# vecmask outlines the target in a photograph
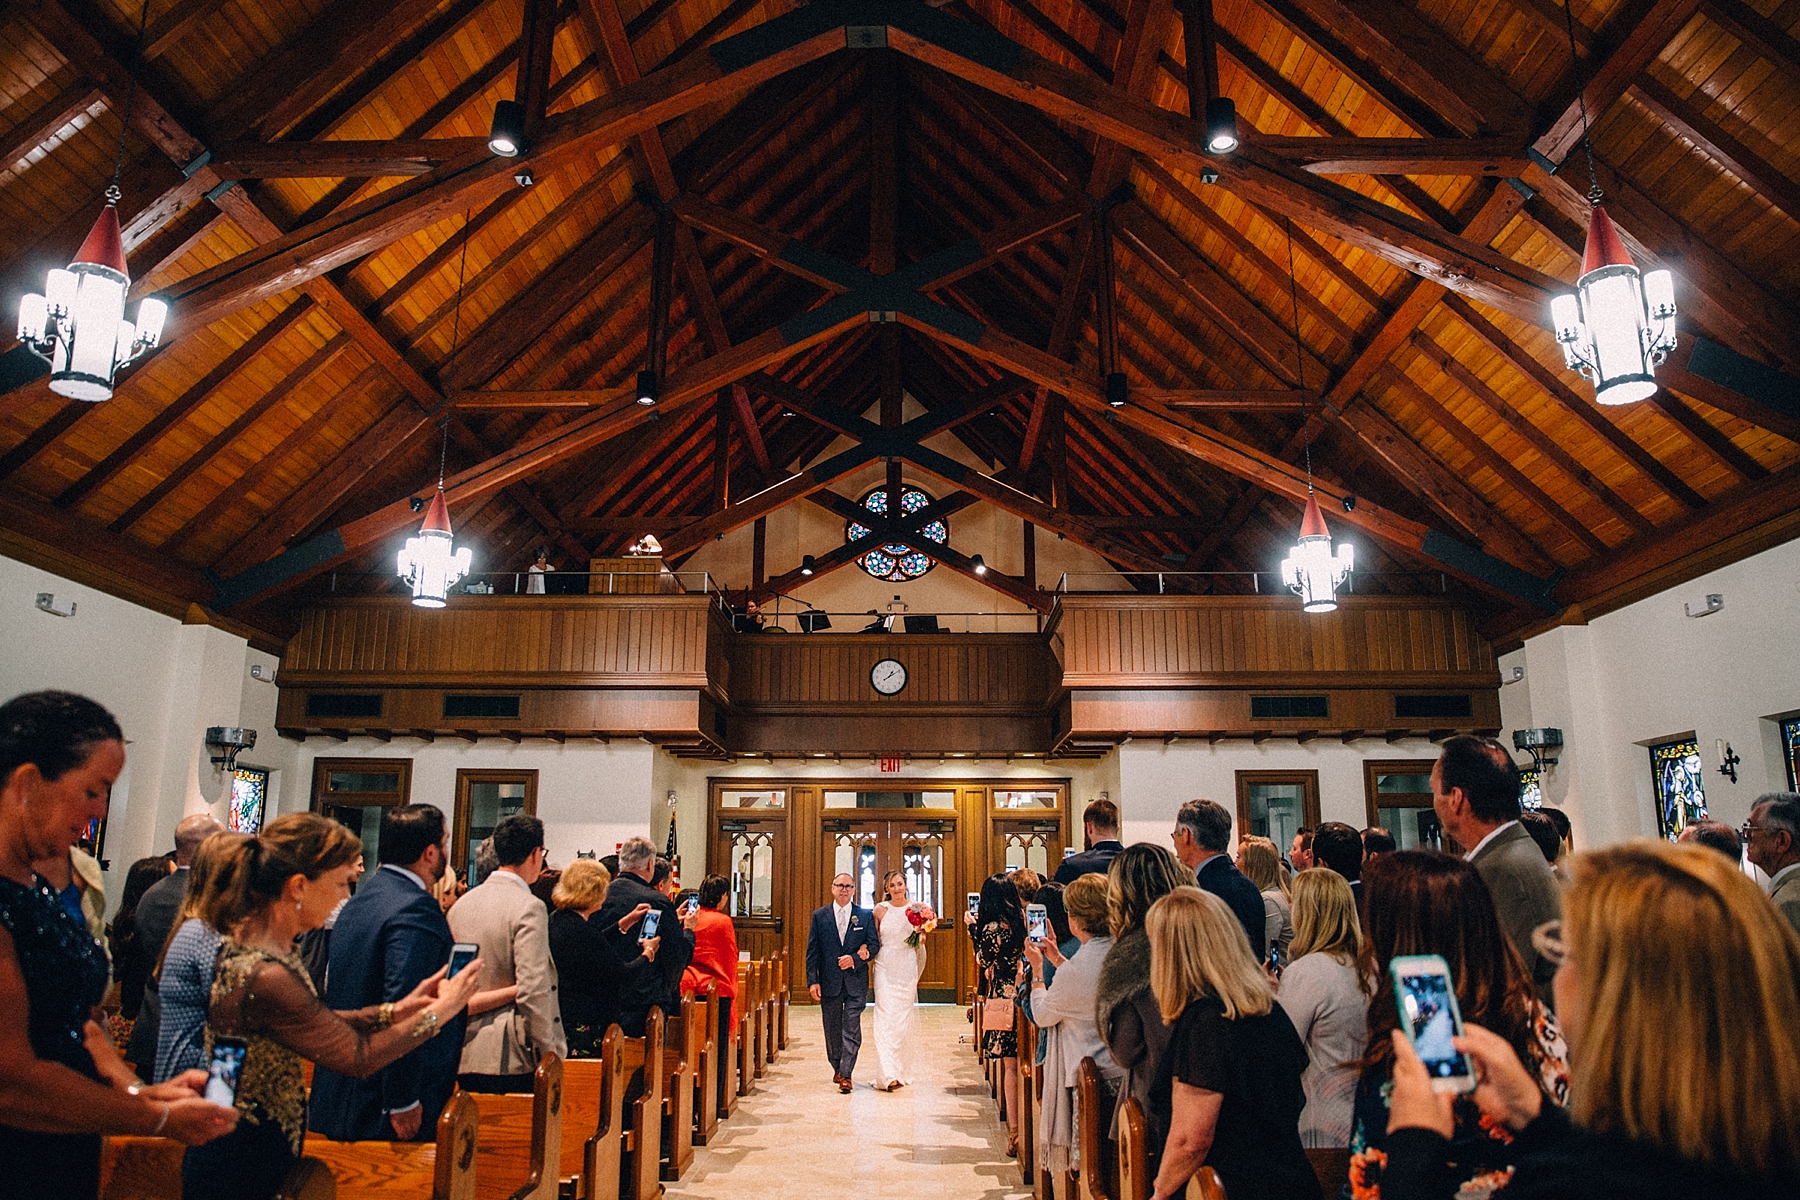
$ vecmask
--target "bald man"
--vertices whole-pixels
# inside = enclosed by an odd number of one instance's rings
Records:
[[[190,867],[199,846],[209,837],[224,830],[224,826],[209,814],[199,813],[184,817],[174,829],[176,871],[148,889],[140,900],[136,918],[140,939],[159,956],[184,902]],[[145,983],[144,999],[125,1057],[139,1068],[141,1076],[148,1078],[155,1062],[161,1010],[154,979]]]

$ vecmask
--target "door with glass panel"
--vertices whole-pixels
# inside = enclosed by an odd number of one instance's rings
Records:
[[[534,770],[457,770],[457,795],[451,843],[451,860],[458,877],[472,887],[477,883],[475,864],[479,848],[505,817],[517,814],[535,815],[538,771]]]
[[[346,826],[362,840],[364,878],[378,867],[380,817],[387,807],[406,804],[409,800],[411,759],[320,758],[314,761],[312,808]]]
[[[1381,826],[1394,836],[1398,850],[1425,848],[1461,855],[1464,849],[1443,828],[1432,806],[1433,798],[1430,780],[1434,760],[1371,760],[1364,763],[1367,815],[1370,824]]]
[[[724,788],[716,791],[714,836],[710,841],[714,857],[708,872],[724,876],[730,883],[727,911],[733,919],[740,953],[758,959],[778,951],[784,943],[784,913],[788,900],[786,884],[789,878],[787,824],[788,790],[782,787]]]
[[[1007,873],[1028,867],[1045,880],[1050,880],[1065,854],[1063,815],[1064,788],[1042,786],[1034,788],[994,788],[990,799],[992,870]],[[971,881],[970,890],[979,890],[981,881]]]
[[[909,901],[924,903],[945,919],[938,930],[920,935],[927,952],[919,983],[919,998],[925,1002],[954,1002],[958,982],[955,925],[961,895],[955,875],[955,821],[952,815],[919,819],[887,819],[830,815],[823,824],[824,868],[820,894],[827,895],[830,881],[841,873],[849,873],[855,885],[856,904],[871,909],[886,899],[882,881],[889,871],[899,870],[906,882]],[[838,793],[827,792],[828,805]],[[945,802],[946,809],[953,803],[953,793]]]
[[[1279,855],[1285,856],[1290,850],[1295,834],[1300,827],[1315,829],[1320,824],[1317,771],[1298,771],[1240,771],[1236,773],[1238,809],[1237,814],[1237,831],[1239,838],[1246,835],[1266,838],[1273,842]]]

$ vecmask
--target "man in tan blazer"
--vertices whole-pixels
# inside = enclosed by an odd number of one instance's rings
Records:
[[[1753,805],[1750,819],[1741,831],[1748,859],[1771,877],[1771,900],[1789,923],[1800,932],[1800,793],[1765,793]]]
[[[514,1001],[469,1018],[457,1081],[466,1091],[490,1093],[530,1092],[538,1056],[545,1051],[566,1057],[567,1045],[561,1022],[557,972],[548,945],[548,911],[530,889],[542,871],[545,859],[542,822],[532,815],[516,814],[502,819],[492,837],[500,866],[481,884],[460,898],[447,915],[455,941],[478,944],[484,968],[482,991],[517,986]]]

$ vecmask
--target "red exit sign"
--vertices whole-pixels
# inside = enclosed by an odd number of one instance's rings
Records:
[[[903,759],[899,757],[882,757],[878,760],[880,773],[899,773],[902,769]]]

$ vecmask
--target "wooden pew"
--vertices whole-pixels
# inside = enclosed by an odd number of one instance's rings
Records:
[[[556,1055],[544,1053],[534,1074],[534,1093],[497,1095],[471,1093],[481,1115],[477,1143],[477,1200],[557,1200],[559,1191],[563,1092],[563,1063]]]
[[[337,1200],[390,1200],[398,1196],[430,1196],[432,1200],[476,1200],[475,1169],[480,1111],[473,1097],[459,1091],[451,1096],[438,1120],[434,1143],[377,1141],[339,1142],[308,1132],[304,1145],[304,1156],[322,1162],[335,1180]]]
[[[678,1018],[666,1025],[661,1070],[663,1081],[663,1125],[661,1178],[666,1181],[678,1181],[692,1163],[695,1101],[694,1092],[694,1046],[699,1030],[694,1014],[693,999],[683,996]]]
[[[1016,1039],[1018,1054],[1018,1075],[1017,1160],[1022,1172],[1022,1180],[1027,1187],[1033,1187],[1036,1173],[1036,1121],[1038,1114],[1035,1085],[1037,1073],[1035,1059],[1037,1028],[1022,1011],[1015,1009]]]
[[[626,1085],[622,1046],[624,1038],[616,1024],[608,1029],[598,1058],[570,1059],[564,1065],[564,1124],[568,1134],[563,1139],[559,1172],[562,1180],[577,1179],[575,1191],[579,1200],[618,1200],[624,1136],[623,1108]]]
[[[778,970],[776,1000],[778,1007],[778,1027],[777,1044],[779,1049],[785,1051],[789,1044],[789,1011],[791,1000],[791,961],[788,949],[784,947],[778,954]]]
[[[1092,1056],[1083,1058],[1077,1073],[1077,1131],[1079,1155],[1079,1193],[1080,1200],[1119,1200],[1115,1181],[1115,1161],[1114,1146],[1107,1134],[1111,1121],[1102,1100],[1103,1092],[1100,1073]]]
[[[741,1018],[741,1004],[734,999],[729,1012],[721,1011],[719,1025],[720,1052],[724,1066],[723,1082],[720,1087],[718,1106],[721,1119],[729,1118],[737,1106],[740,1085],[739,1056],[741,1041],[739,1034]],[[741,995],[741,977],[739,985]]]
[[[662,1062],[665,1025],[661,1009],[650,1009],[644,1039],[628,1038],[621,1041],[621,1065],[628,1082],[625,1097],[625,1129],[618,1200],[659,1200],[663,1191],[659,1178],[662,1153],[663,1095],[667,1075],[657,1066]]]
[[[721,1056],[719,1013],[723,1010],[724,998],[719,996],[717,982],[711,982],[704,996],[695,998],[694,1014],[698,1051],[695,1063],[694,1082],[695,1098],[693,1144],[704,1147],[717,1132],[720,1102],[719,1071]]]
[[[754,1078],[761,1079],[765,1077],[768,1060],[768,1045],[767,964],[765,960],[755,960],[751,965],[753,1051],[752,1065]]]
[[[103,1139],[100,1169],[100,1200],[181,1200],[181,1165],[185,1147],[174,1139],[130,1136],[110,1136]]]
[[[1215,1169],[1209,1166],[1202,1166],[1196,1173],[1192,1181],[1196,1187],[1199,1200],[1226,1200],[1226,1193],[1222,1182]]]
[[[1319,1182],[1322,1200],[1336,1200],[1348,1178],[1350,1154],[1348,1148],[1307,1148],[1305,1152]]]
[[[301,1156],[275,1191],[272,1200],[337,1200],[337,1184],[331,1171],[320,1159],[309,1156]]]
[[[1152,1193],[1153,1180],[1148,1176],[1145,1117],[1141,1107],[1135,1098],[1126,1098],[1120,1112],[1118,1143],[1119,1173],[1119,1200],[1148,1200]]]

